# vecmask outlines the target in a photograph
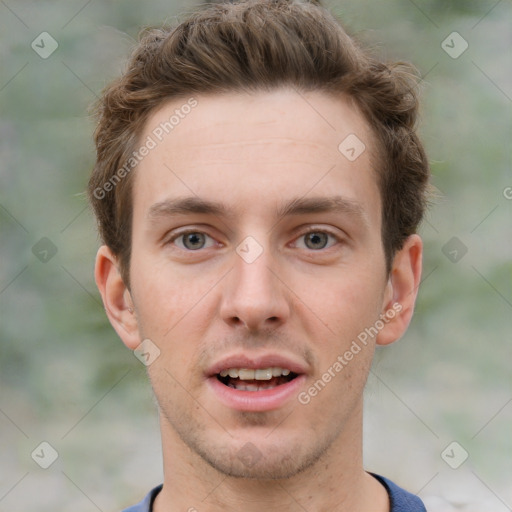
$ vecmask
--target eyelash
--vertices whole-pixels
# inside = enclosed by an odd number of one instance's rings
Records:
[[[328,230],[324,229],[313,228],[309,228],[300,234],[296,239],[303,237],[311,233],[324,233],[330,236],[335,239],[338,243],[342,243],[342,239],[337,235]],[[186,234],[196,233],[203,234],[213,239],[214,238],[202,231],[195,229],[189,229],[178,233],[171,237],[164,245],[169,245],[173,242],[179,238],[188,235]],[[191,250],[189,249],[178,247],[181,250],[189,252],[198,252],[203,249]],[[310,249],[313,252],[319,252],[326,251],[333,246],[316,250]]]

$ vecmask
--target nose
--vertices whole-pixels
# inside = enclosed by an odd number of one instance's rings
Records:
[[[290,313],[288,298],[287,287],[278,276],[275,263],[268,249],[264,249],[262,253],[253,261],[244,258],[238,253],[234,252],[234,267],[228,276],[223,293],[220,313],[223,320],[231,327],[243,327],[250,331],[259,331],[264,329],[275,328],[285,323]]]

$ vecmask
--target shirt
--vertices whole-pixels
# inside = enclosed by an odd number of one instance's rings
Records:
[[[390,503],[390,512],[426,512],[426,508],[420,499],[416,496],[406,491],[384,477],[371,473],[386,489],[389,495]],[[141,502],[124,510],[123,512],[152,512],[152,506],[155,498],[162,488],[163,485],[159,485],[149,492]]]

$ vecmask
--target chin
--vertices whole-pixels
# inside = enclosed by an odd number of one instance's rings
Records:
[[[277,480],[291,478],[313,467],[322,457],[331,443],[319,444],[317,440],[315,446],[309,446],[304,441],[284,439],[276,445],[276,439],[271,442],[263,437],[240,442],[233,442],[229,445],[217,446],[210,442],[207,446],[201,443],[195,447],[191,447],[211,468],[228,477],[236,478],[266,480]]]

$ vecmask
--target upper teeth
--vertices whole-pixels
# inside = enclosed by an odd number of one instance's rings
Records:
[[[220,371],[220,376],[225,377],[238,378],[242,380],[269,380],[273,377],[286,376],[292,372],[288,369],[284,369],[279,367],[268,367],[270,368],[258,369],[232,368]]]

